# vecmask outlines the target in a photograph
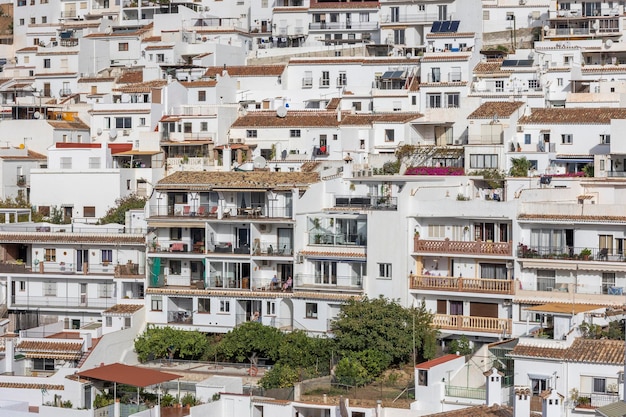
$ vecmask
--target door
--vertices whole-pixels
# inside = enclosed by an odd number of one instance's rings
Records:
[[[81,306],[87,306],[87,284],[85,283],[81,283],[80,286],[80,302]]]
[[[282,255],[291,255],[292,251],[292,237],[293,229],[285,228],[280,228],[277,230],[278,236],[278,246],[277,251]]]
[[[76,262],[77,267],[77,271],[82,272],[88,272],[89,256],[89,250],[77,250],[76,253],[77,257]]]
[[[249,230],[246,228],[239,228],[238,231],[238,247],[250,246],[249,245]]]

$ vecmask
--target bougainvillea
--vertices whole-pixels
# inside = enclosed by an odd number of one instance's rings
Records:
[[[410,167],[406,170],[405,175],[434,175],[453,176],[457,176],[464,175],[464,169],[461,167],[437,167],[419,166],[417,167]]]

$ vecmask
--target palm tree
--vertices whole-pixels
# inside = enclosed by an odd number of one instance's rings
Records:
[[[512,165],[509,174],[513,177],[528,177],[528,172],[531,168],[531,162],[525,157],[521,157],[519,158],[511,158]]]

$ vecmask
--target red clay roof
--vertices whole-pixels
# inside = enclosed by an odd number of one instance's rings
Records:
[[[182,376],[145,368],[126,365],[118,363],[105,365],[77,373],[79,377],[119,383],[129,385],[136,387],[146,387],[177,379]]]
[[[428,361],[416,365],[416,369],[418,369],[427,370],[439,365],[458,358],[461,357],[455,354],[449,354],[444,356]]]

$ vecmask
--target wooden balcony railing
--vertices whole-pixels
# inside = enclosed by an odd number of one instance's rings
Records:
[[[512,246],[511,242],[495,242],[473,241],[452,241],[448,239],[442,240],[426,240],[416,237],[414,241],[414,252],[443,253],[466,254],[488,255],[505,256],[512,256]]]
[[[458,277],[436,276],[430,275],[412,275],[410,278],[410,289],[433,290],[440,290],[466,292],[471,292],[497,294],[513,294],[514,290],[513,281],[510,280],[498,279],[466,278]]]
[[[433,326],[441,329],[493,333],[502,334],[500,333],[511,334],[512,324],[511,319],[505,319],[485,317],[455,315],[435,314],[433,321]]]

